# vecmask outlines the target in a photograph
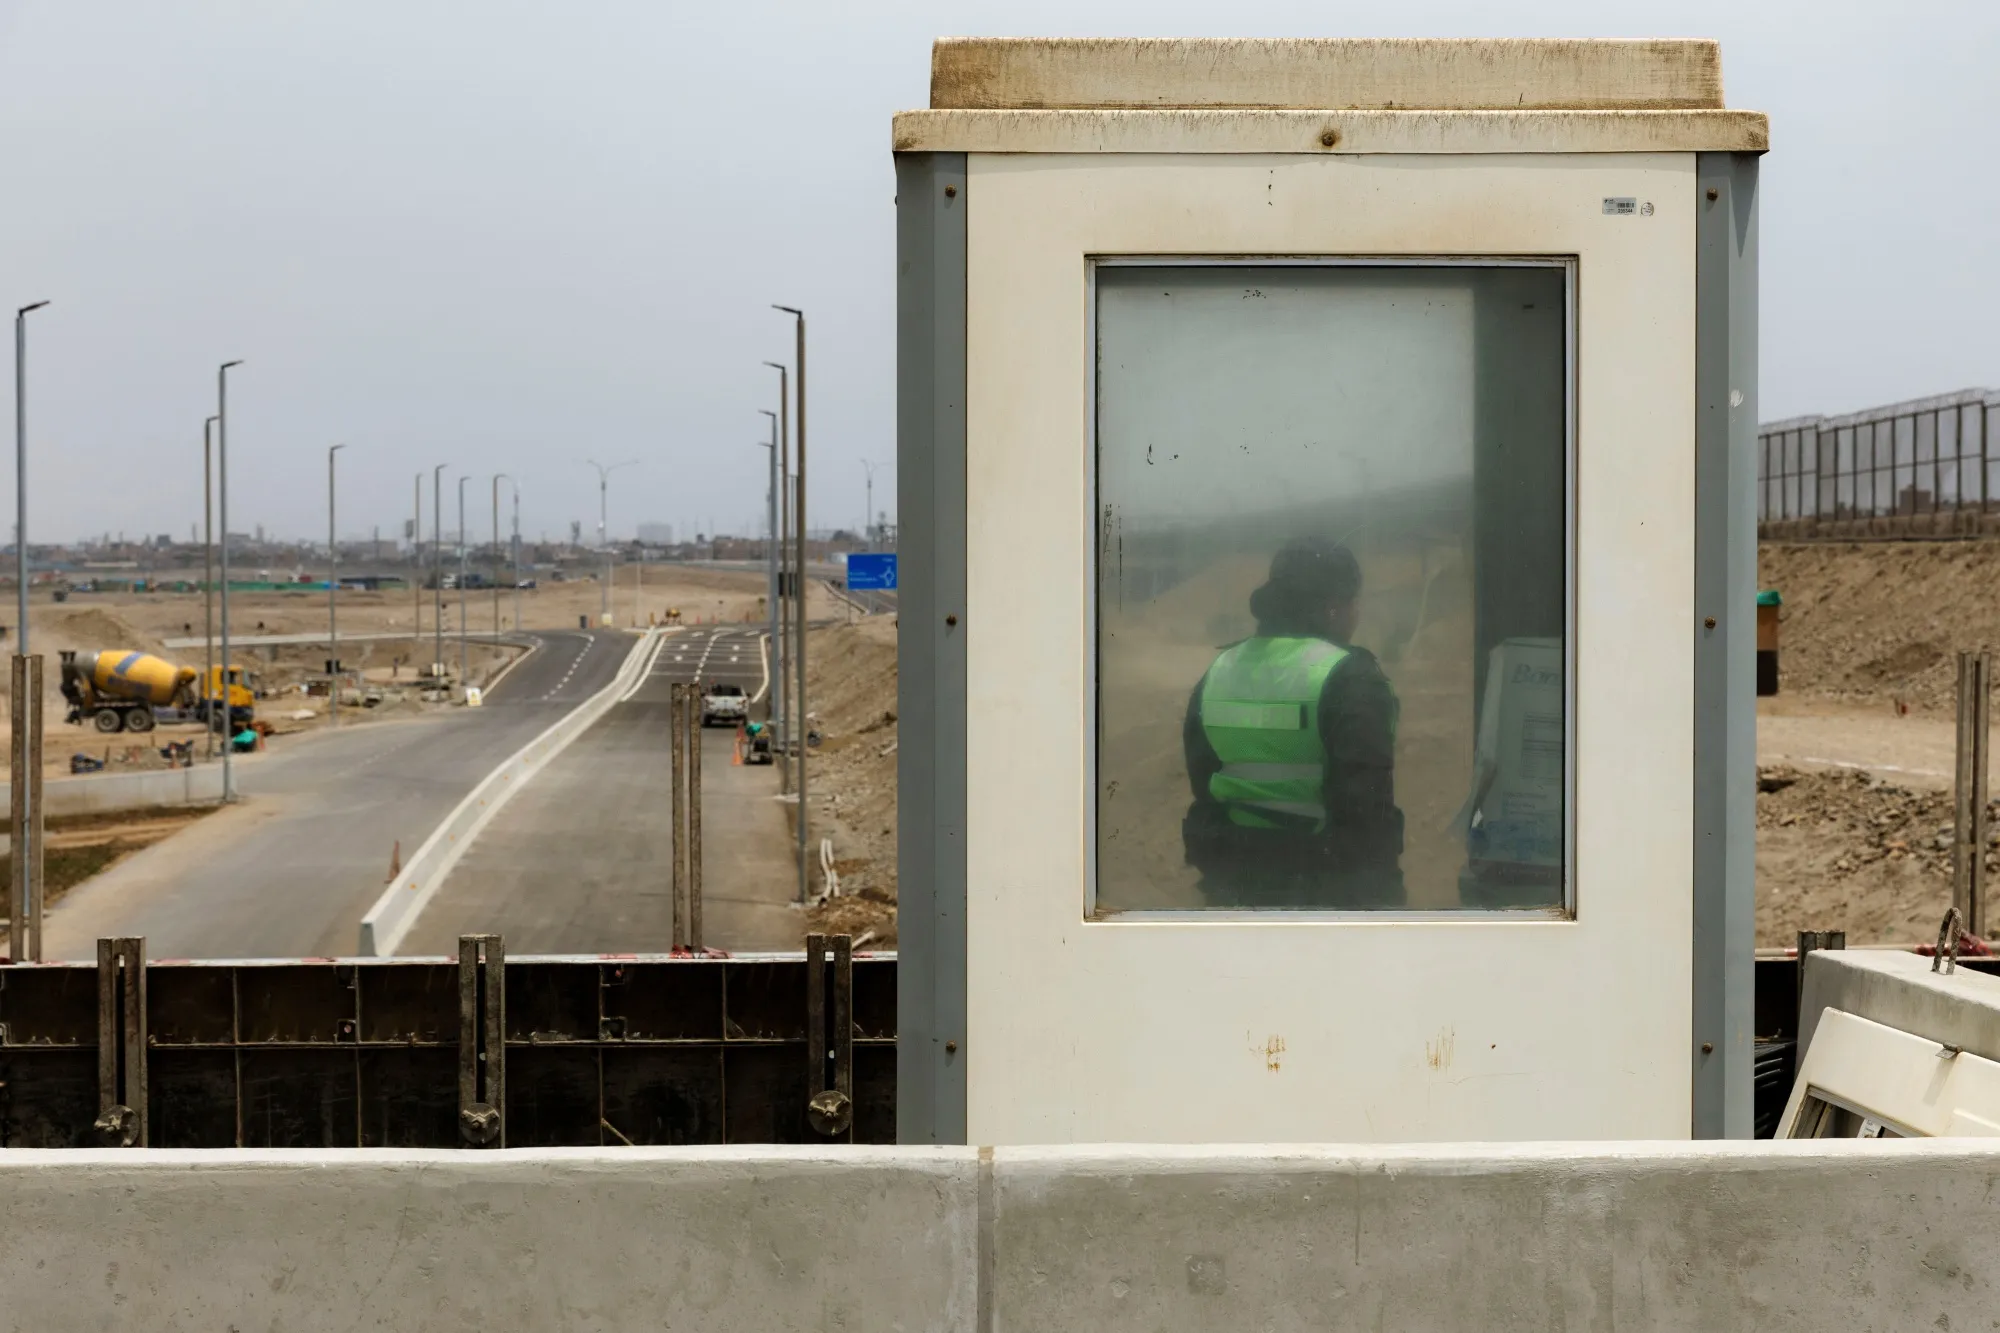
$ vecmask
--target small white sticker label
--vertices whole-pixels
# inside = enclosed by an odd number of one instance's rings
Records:
[[[1602,211],[1604,215],[1621,216],[1637,215],[1638,201],[1632,197],[1605,197],[1602,202]]]

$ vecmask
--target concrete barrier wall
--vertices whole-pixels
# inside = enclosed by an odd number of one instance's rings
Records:
[[[56,818],[75,815],[105,813],[162,806],[220,802],[222,794],[222,776],[220,763],[187,768],[76,777],[43,781],[45,817]],[[11,800],[11,783],[0,782],[0,809],[6,808]]]
[[[325,1152],[0,1152],[8,1225],[0,1247],[0,1329],[331,1330],[451,1327],[616,1330],[918,1330],[1190,1333],[1194,1330],[1896,1329],[1985,1327],[2000,1292],[2000,1211],[1989,1204],[2000,1156],[1969,1141],[1787,1143],[1263,1148],[521,1150],[495,1153]]]

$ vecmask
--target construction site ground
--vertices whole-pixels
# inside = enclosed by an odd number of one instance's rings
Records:
[[[1763,948],[1793,944],[1799,929],[1844,929],[1851,943],[1916,943],[1932,939],[1950,902],[1956,651],[2000,644],[2000,541],[1765,544],[1760,551],[1760,586],[1780,592],[1780,695],[1759,701],[1757,828],[1757,937]],[[1988,871],[2000,874],[2000,846],[1988,844]]]
[[[879,614],[814,630],[808,640],[808,694],[822,742],[809,756],[807,782],[817,835],[830,840],[838,893],[807,913],[810,929],[853,935],[861,948],[892,948],[896,939],[897,864],[897,623],[894,614]],[[815,895],[827,887],[817,860],[810,876]]]

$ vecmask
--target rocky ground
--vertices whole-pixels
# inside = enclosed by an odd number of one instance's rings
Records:
[[[1904,785],[1858,770],[1811,770],[1769,765],[1759,769],[1757,935],[1760,946],[1785,946],[1803,929],[1845,929],[1851,943],[1917,942],[1933,937],[1951,900],[1953,808],[1951,792]],[[2000,875],[2000,803],[1989,804],[1989,832],[1984,861],[1989,877]]]
[[[1858,738],[1896,768],[1766,764],[1759,772],[1757,875],[1758,945],[1790,945],[1798,929],[1845,929],[1852,943],[1914,943],[1934,937],[1951,897],[1952,804],[1949,757],[1958,650],[2000,644],[2000,542],[1767,543],[1760,548],[1760,586],[1781,592],[1781,697],[1765,704],[1784,712],[1789,750],[1838,759]],[[1817,713],[1826,732],[1817,746],[1796,735]],[[2000,846],[1987,846],[1988,871],[2000,876]]]
[[[881,615],[813,632],[808,649],[809,694],[823,742],[809,760],[808,785],[822,835],[831,837],[839,894],[807,913],[812,929],[853,934],[862,948],[893,947],[896,937],[897,863],[897,673],[895,616]],[[822,883],[816,869],[813,879],[816,889]]]

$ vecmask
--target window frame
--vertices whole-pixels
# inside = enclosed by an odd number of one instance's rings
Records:
[[[1084,256],[1086,469],[1090,557],[1085,610],[1089,699],[1086,720],[1083,921],[1094,926],[1187,923],[1353,924],[1466,920],[1575,922],[1579,913],[1576,873],[1578,823],[1577,609],[1578,327],[1579,255],[1478,255],[1092,254]],[[1098,818],[1100,795],[1102,506],[1099,395],[1098,271],[1104,268],[1237,268],[1554,269],[1564,273],[1563,589],[1564,747],[1561,902],[1542,906],[1375,910],[1359,909],[1238,908],[1200,909],[1099,909],[1100,848]]]

